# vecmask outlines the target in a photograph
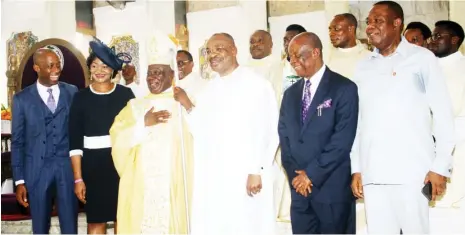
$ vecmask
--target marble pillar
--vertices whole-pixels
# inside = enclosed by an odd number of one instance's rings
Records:
[[[75,35],[76,28],[75,13],[75,5],[74,1],[25,1],[5,0],[1,2],[1,28],[0,57],[3,64],[0,67],[0,103],[7,104],[7,78],[5,74],[7,66],[6,61],[6,41],[11,37],[12,33],[16,33],[30,31],[38,37],[39,41],[49,38],[58,38],[73,42]]]

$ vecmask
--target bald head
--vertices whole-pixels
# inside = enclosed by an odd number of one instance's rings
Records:
[[[217,40],[221,40],[225,41],[229,44],[235,47],[235,43],[234,39],[230,34],[226,33],[217,33],[213,34],[209,40],[209,41],[213,39]]]
[[[48,49],[43,48],[36,50],[34,54],[33,55],[33,59],[34,65],[38,65],[42,62],[44,61],[47,56],[52,54],[58,57],[53,51],[49,49]]]
[[[290,62],[292,66],[295,70],[298,76],[308,78],[312,77],[323,65],[322,52],[323,47],[321,41],[317,35],[313,33],[309,32],[305,32],[298,35],[294,37],[291,41],[289,45],[289,50]]]
[[[61,63],[59,58],[55,52],[51,50],[47,49],[39,49],[34,53],[33,58],[34,63],[33,68],[37,73],[38,77],[38,81],[45,86],[50,86],[58,83],[58,80],[61,73]]]
[[[307,46],[314,49],[319,49],[320,53],[320,56],[322,56],[322,52],[321,54],[323,48],[322,43],[320,39],[315,33],[310,32],[306,32],[298,35],[290,42],[293,43],[293,42],[298,44],[302,47]]]
[[[268,32],[264,30],[257,30],[252,34],[250,38],[249,45],[250,53],[253,59],[261,59],[266,57],[270,55],[272,50],[273,43],[272,42],[272,38],[269,32]]]

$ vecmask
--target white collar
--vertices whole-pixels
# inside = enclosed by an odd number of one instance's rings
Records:
[[[310,80],[312,85],[312,87],[317,87],[321,80],[323,76],[324,72],[326,68],[326,66],[324,63],[323,65],[312,77],[308,78],[303,78],[306,80]]]
[[[442,65],[446,65],[452,63],[461,59],[464,58],[463,54],[459,51],[458,51],[454,53],[442,58],[438,58],[440,64]]]
[[[45,86],[42,84],[37,80],[37,82],[36,82],[38,90],[42,92],[48,92],[46,91],[50,88],[52,89],[52,93],[53,92],[59,89],[58,84],[53,85],[49,87]]]

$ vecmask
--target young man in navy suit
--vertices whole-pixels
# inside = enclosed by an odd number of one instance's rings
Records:
[[[355,218],[355,211],[351,209],[355,202],[351,189],[351,174],[350,153],[356,132],[358,117],[358,97],[357,86],[350,80],[330,70],[324,63],[322,57],[322,43],[316,34],[307,32],[299,34],[290,42],[289,49],[290,61],[298,76],[303,77],[284,92],[279,121],[279,132],[282,155],[282,163],[287,173],[291,189],[291,219],[293,234],[338,234],[349,233],[347,227],[356,227],[348,222],[355,224],[355,220],[348,220],[351,216]]]
[[[30,207],[32,219],[32,229],[34,234],[49,234],[52,207],[52,198],[55,192],[61,232],[63,234],[77,234],[77,199],[74,193],[74,180],[69,155],[68,122],[69,108],[73,95],[78,91],[75,86],[58,81],[63,65],[63,56],[60,50],[54,46],[47,46],[36,51],[34,55],[34,69],[37,73],[38,79],[36,83],[27,87],[13,97],[12,120],[12,168],[14,180],[17,186],[16,195],[18,202],[25,207]]]

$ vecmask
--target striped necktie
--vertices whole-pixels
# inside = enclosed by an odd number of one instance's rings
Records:
[[[311,93],[310,88],[311,84],[310,80],[306,80],[305,82],[303,98],[302,99],[302,121],[304,124],[308,116],[308,112],[310,107],[311,101]]]
[[[49,96],[47,100],[47,106],[53,114],[55,112],[56,108],[56,103],[52,93],[52,89],[50,88],[48,88],[47,91],[49,94]]]

